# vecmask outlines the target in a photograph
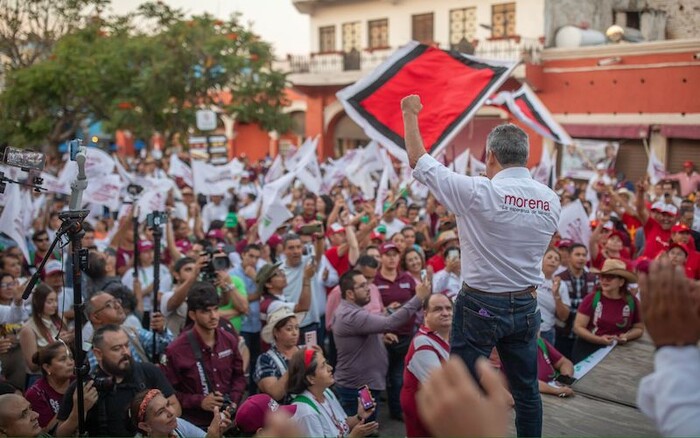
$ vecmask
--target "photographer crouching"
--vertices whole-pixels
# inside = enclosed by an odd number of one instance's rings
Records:
[[[134,436],[128,428],[127,410],[131,402],[138,393],[147,389],[159,389],[171,404],[178,416],[182,410],[172,387],[158,367],[150,363],[136,363],[132,357],[127,333],[117,325],[107,324],[97,329],[94,334],[92,350],[98,365],[92,376],[91,386],[97,390],[97,400],[91,408],[87,410],[85,423],[88,436]],[[57,416],[59,422],[55,436],[74,436],[78,425],[78,419],[73,410],[75,382],[67,390]]]

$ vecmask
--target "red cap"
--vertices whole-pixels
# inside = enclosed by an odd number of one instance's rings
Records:
[[[266,244],[272,248],[273,248],[280,244],[283,240],[282,239],[277,233],[271,235]]]
[[[265,419],[268,414],[279,410],[286,411],[290,416],[295,415],[297,407],[294,405],[280,405],[267,394],[257,394],[247,398],[237,410],[235,418],[235,424],[241,431],[247,434],[255,434],[260,428],[264,427]]]
[[[187,240],[185,239],[181,239],[177,241],[176,241],[175,245],[176,247],[180,252],[180,253],[184,254],[188,252],[192,249],[193,245]]]
[[[328,227],[327,232],[328,236],[339,233],[346,231],[344,227],[338,223],[333,223]]]
[[[692,161],[688,160],[683,163],[683,167],[686,168],[691,167],[689,168],[694,168],[694,163]]]
[[[64,272],[61,261],[56,260],[49,260],[44,267],[44,275],[47,276],[56,273],[62,273]]]
[[[379,249],[381,255],[382,254],[383,255],[393,250],[399,252],[400,252],[398,248],[394,243],[389,241],[382,244]]]
[[[378,232],[374,231],[370,234],[370,240],[378,240],[383,241],[384,239],[384,235]]]
[[[211,229],[207,234],[207,238],[213,238],[219,240],[224,240],[225,237],[224,232],[220,229]]]
[[[686,256],[690,254],[689,253],[688,249],[685,245],[678,243],[671,243],[667,251],[667,252],[674,248],[678,248],[682,250],[686,255]]]
[[[690,233],[691,229],[684,224],[680,223],[676,223],[678,224],[673,225],[671,229],[672,234],[673,233]]]
[[[622,232],[618,230],[613,230],[608,237],[608,239],[614,236],[617,236],[623,243],[625,242],[627,238],[625,236]]]
[[[153,250],[154,248],[154,243],[148,240],[140,240],[138,243],[138,249],[140,252]]]
[[[555,245],[556,248],[569,248],[575,243],[571,240],[569,239],[561,239],[563,240],[559,240]]]

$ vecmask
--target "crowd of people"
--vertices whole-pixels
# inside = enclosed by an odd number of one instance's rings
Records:
[[[75,326],[71,248],[47,251],[60,225],[58,213],[67,208],[65,197],[46,193],[40,212],[26,232],[29,259],[7,238],[0,259],[0,362],[2,366],[0,405],[0,436],[74,436],[78,427],[73,334],[81,330],[90,373],[83,389],[86,432],[91,436],[366,436],[379,433],[378,411],[387,408],[391,418],[405,422],[407,436],[450,435],[452,431],[491,435],[502,434],[508,408],[515,407],[518,435],[540,436],[542,425],[540,394],[572,397],[573,365],[606,345],[635,342],[645,331],[645,302],[639,300],[639,277],[658,258],[687,274],[689,284],[699,280],[700,196],[695,187],[679,196],[669,179],[651,187],[645,179],[631,189],[605,177],[593,186],[596,202],[589,202],[586,189],[561,179],[554,191],[533,181],[524,167],[528,151],[526,134],[510,124],[499,127],[488,137],[486,177],[457,176],[423,152],[415,120],[421,103],[409,100],[403,106],[409,156],[415,178],[431,190],[425,198],[407,184],[392,188],[380,214],[373,199],[364,199],[361,190],[345,179],[320,196],[297,184],[289,187],[288,207],[294,216],[265,241],[259,239],[257,220],[238,215],[241,208],[260,197],[269,160],[247,165],[237,189],[201,197],[179,178],[169,193],[163,241],[154,240],[154,231],[128,210],[122,216],[107,210],[84,221],[82,240],[88,260],[80,280],[87,324]],[[558,235],[559,208],[577,199],[586,200],[592,234],[589,242],[576,242]],[[474,429],[450,429],[452,405],[438,411],[445,399],[469,401],[472,396],[479,408],[464,410]],[[168,179],[167,161],[147,158],[135,165],[136,175]],[[27,301],[21,298],[28,278],[41,267],[41,281]],[[502,204],[503,195],[528,196],[522,204]],[[479,391],[470,376],[476,376],[487,396],[473,396]],[[507,390],[494,370],[508,378]],[[155,269],[160,285],[154,296]],[[697,344],[697,334],[682,345]],[[157,245],[162,257],[153,260]]]

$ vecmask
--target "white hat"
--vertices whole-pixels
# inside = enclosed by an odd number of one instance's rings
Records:
[[[60,272],[62,273],[64,272],[63,267],[61,262],[57,260],[50,260],[45,264],[44,269],[44,275],[50,275],[54,273]]]
[[[665,213],[668,213],[674,216],[677,215],[678,211],[677,207],[673,204],[664,203],[663,210],[661,210]]]
[[[272,313],[268,315],[266,324],[263,328],[261,332],[261,337],[263,341],[270,345],[274,344],[273,330],[279,322],[285,319],[294,316],[298,316],[287,306],[281,306]]]
[[[596,169],[599,170],[605,170],[607,169],[607,165],[604,163],[599,163],[596,165]]]

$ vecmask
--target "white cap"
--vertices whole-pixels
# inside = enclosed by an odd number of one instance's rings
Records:
[[[61,262],[57,260],[50,260],[45,264],[44,269],[44,275],[49,275],[53,273],[60,272],[64,272],[63,267]]]

